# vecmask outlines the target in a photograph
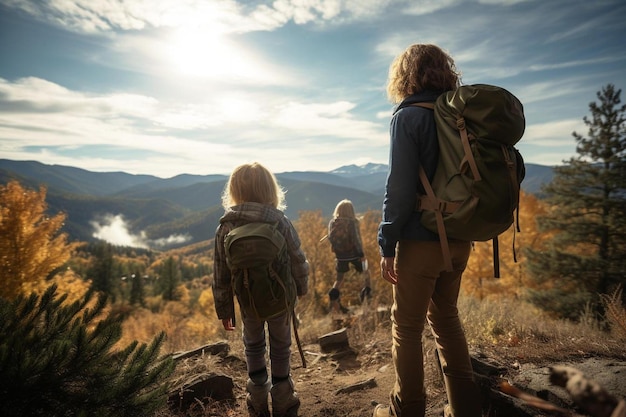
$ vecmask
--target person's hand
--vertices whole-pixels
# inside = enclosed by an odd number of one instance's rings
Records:
[[[394,266],[395,257],[382,257],[380,262],[382,278],[394,285],[398,284],[397,283],[398,279]]]
[[[229,319],[223,319],[222,322],[223,326],[226,331],[233,331],[235,330],[235,326],[233,323],[233,319],[231,318],[227,318]]]

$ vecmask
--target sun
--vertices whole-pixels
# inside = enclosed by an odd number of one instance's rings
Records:
[[[210,78],[220,78],[241,75],[246,67],[246,57],[238,46],[222,34],[207,28],[180,28],[171,34],[166,42],[165,55],[176,72],[182,75],[188,76]]]

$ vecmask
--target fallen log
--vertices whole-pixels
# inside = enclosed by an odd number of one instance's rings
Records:
[[[338,389],[335,393],[335,395],[348,394],[357,391],[373,388],[377,386],[375,378],[370,378],[370,379]]]
[[[181,360],[186,358],[208,354],[216,356],[226,356],[231,348],[228,343],[222,341],[210,344],[204,345],[189,351],[177,352],[172,355],[172,359],[177,360]]]
[[[580,371],[572,367],[559,365],[557,366],[549,367],[550,372],[549,381],[554,385],[565,388],[576,406],[592,417],[626,417],[626,401],[613,395],[608,392],[596,382],[588,378]],[[539,397],[533,393],[528,392],[514,386],[506,380],[500,380],[496,387],[500,392],[518,400],[525,406],[529,406],[533,409],[563,417],[583,417],[582,415]],[[532,416],[535,414],[525,412],[522,406],[511,409],[512,403],[501,397],[490,387],[485,387],[484,382],[489,378],[482,375],[477,375],[477,379],[482,382],[481,387],[489,402],[489,408],[496,409],[500,412],[507,409],[506,416]]]
[[[619,399],[608,392],[595,381],[586,377],[580,370],[567,366],[554,366],[550,368],[550,382],[555,385],[565,388],[575,403],[593,417],[626,417],[626,405],[624,399]]]

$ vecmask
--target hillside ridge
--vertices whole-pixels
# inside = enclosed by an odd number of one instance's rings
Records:
[[[221,195],[227,180],[227,175],[215,174],[200,175],[182,174],[166,179],[150,175],[141,175],[122,172],[95,172],[69,166],[48,165],[35,161],[16,161],[0,158],[0,184],[16,179],[26,187],[36,189],[44,185],[47,189],[47,200],[50,213],[66,212],[67,218],[63,231],[68,233],[71,240],[92,241],[97,239],[97,227],[113,218],[119,219],[125,228],[122,232],[137,235],[145,233],[149,241],[172,241],[171,236],[185,236],[184,240],[176,239],[177,245],[190,244],[205,240],[213,232],[222,213],[221,204]],[[388,165],[370,163],[363,165],[346,165],[327,172],[317,171],[297,171],[277,173],[277,178],[286,191],[286,216],[296,221],[301,211],[321,210],[324,217],[330,217],[337,202],[345,198],[353,202],[357,211],[362,213],[371,210],[381,210]],[[552,178],[552,168],[539,165],[526,164],[526,177],[521,187],[527,192],[535,193]]]

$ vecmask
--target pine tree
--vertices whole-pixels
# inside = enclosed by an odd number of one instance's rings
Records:
[[[114,292],[113,273],[114,269],[113,248],[111,244],[104,242],[99,242],[94,246],[93,255],[94,257],[92,265],[88,273],[88,277],[92,279],[92,288],[97,291],[113,296]]]
[[[587,137],[573,133],[577,143],[577,156],[573,157],[562,166],[555,167],[555,175],[552,182],[543,188],[550,208],[546,214],[538,218],[538,225],[543,232],[550,233],[549,239],[543,242],[543,247],[528,251],[529,268],[533,279],[542,284],[544,289],[529,291],[530,301],[563,317],[576,318],[587,303],[599,308],[599,295],[611,293],[617,286],[626,284],[626,184],[626,105],[620,105],[620,91],[610,84],[597,93],[598,102],[589,103],[591,118],[584,117],[584,122],[589,128]]]
[[[144,306],[145,302],[145,289],[142,275],[138,272],[130,276],[131,281],[130,300],[131,305],[140,304],[138,305]]]
[[[0,415],[7,417],[28,416],[85,416],[114,417],[147,416],[164,406],[168,386],[164,381],[172,373],[174,364],[171,358],[160,358],[158,354],[166,334],[157,335],[149,345],[133,342],[121,350],[113,348],[122,335],[122,316],[112,313],[105,314],[106,296],[101,294],[97,300],[93,300],[93,292],[71,304],[64,304],[66,295],[56,296],[56,286],[51,286],[41,297],[34,294],[28,297],[21,295],[11,302],[0,297]]]
[[[178,299],[177,287],[180,281],[180,275],[181,275],[177,260],[173,256],[169,256],[163,263],[161,267],[161,273],[159,279],[159,286],[163,299],[169,301],[173,301]]]

